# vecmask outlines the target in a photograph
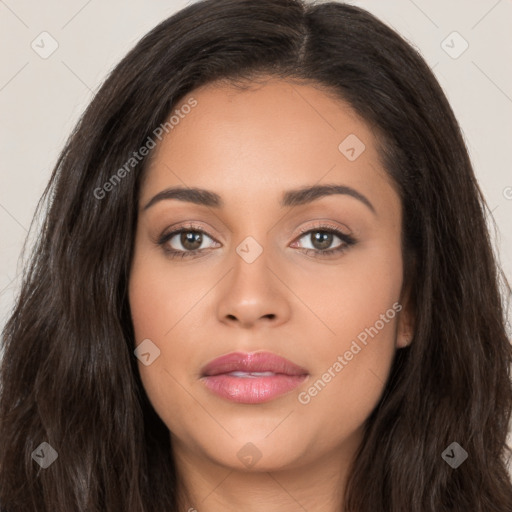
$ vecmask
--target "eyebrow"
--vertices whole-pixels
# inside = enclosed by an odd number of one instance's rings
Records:
[[[356,190],[348,186],[333,184],[308,186],[293,190],[286,191],[282,196],[280,203],[281,207],[297,206],[310,203],[320,198],[331,195],[338,194],[351,196],[364,204],[376,215],[376,210],[370,201],[362,194]],[[174,199],[214,208],[223,208],[224,202],[219,194],[204,189],[196,188],[173,187],[164,190],[155,195],[143,208],[144,212],[159,201]]]

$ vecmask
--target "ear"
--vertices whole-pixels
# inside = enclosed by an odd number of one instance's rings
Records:
[[[403,348],[410,345],[414,337],[416,318],[416,310],[411,292],[411,286],[409,286],[404,290],[403,290],[399,302],[402,307],[397,316],[396,343],[396,348]]]
[[[410,302],[405,303],[407,304],[402,304],[402,308],[398,314],[397,328],[396,337],[396,348],[402,348],[406,347],[410,345],[413,339],[414,335],[414,315],[411,307],[410,306]]]

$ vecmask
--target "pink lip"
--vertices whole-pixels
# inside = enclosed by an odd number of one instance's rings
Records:
[[[201,379],[209,390],[222,397],[231,401],[240,403],[253,404],[266,402],[290,391],[300,385],[309,376],[307,371],[288,360],[268,352],[257,352],[255,353],[233,353],[222,356],[212,361],[203,368]],[[249,375],[255,372],[259,373],[271,371],[273,375]],[[248,376],[232,375],[231,372],[244,372]]]

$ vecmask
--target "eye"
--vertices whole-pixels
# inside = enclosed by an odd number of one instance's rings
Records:
[[[352,236],[345,233],[334,227],[330,226],[322,225],[306,231],[301,231],[304,233],[298,240],[304,239],[313,247],[301,247],[306,254],[312,254],[321,257],[343,252],[356,243],[356,241]],[[337,238],[340,242],[334,248],[330,248]],[[291,245],[292,247],[298,243],[297,242]]]
[[[192,256],[206,249],[203,245],[207,239],[214,240],[200,228],[192,225],[189,226],[184,226],[169,233],[164,233],[159,239],[157,243],[160,245],[169,257],[180,257],[182,258]]]

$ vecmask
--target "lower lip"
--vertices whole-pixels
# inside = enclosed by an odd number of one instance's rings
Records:
[[[219,374],[221,375],[207,376],[202,379],[208,389],[214,393],[224,398],[233,402],[248,404],[255,404],[267,402],[294,389],[304,382],[308,375],[293,376],[278,374],[272,376],[252,377],[238,377],[227,374]]]

